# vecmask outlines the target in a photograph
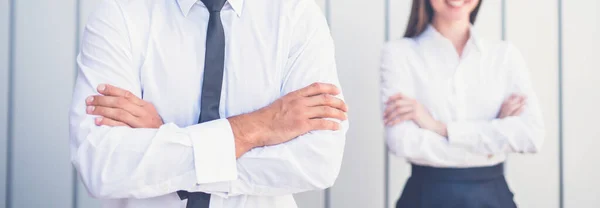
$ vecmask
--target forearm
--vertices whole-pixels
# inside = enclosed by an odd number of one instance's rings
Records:
[[[158,129],[133,129],[126,127],[105,127],[81,128],[72,134],[86,136],[73,138],[74,143],[78,143],[72,153],[73,162],[88,190],[94,196],[100,198],[145,198],[158,196],[174,192],[178,190],[189,190],[196,184],[200,182],[212,182],[232,180],[235,178],[235,161],[231,161],[227,171],[225,159],[215,165],[205,164],[201,166],[194,160],[194,150],[188,132],[172,124],[168,124]]]
[[[318,6],[312,0],[300,3],[293,12],[299,13],[287,23],[294,29],[284,76],[282,83],[281,93],[286,95],[272,103],[274,107],[238,117],[230,118],[236,140],[240,137],[237,163],[238,173],[237,180],[227,183],[199,185],[204,191],[223,194],[223,190],[227,190],[227,195],[280,196],[330,187],[336,179],[340,169],[348,124],[346,114],[347,108],[342,98],[335,64],[334,47],[327,24]],[[340,124],[332,120],[341,120]],[[251,115],[255,119],[248,119]]]
[[[236,175],[234,140],[228,122],[222,120],[181,128],[173,124],[164,125],[157,129],[135,129],[124,127],[97,126],[94,120],[97,116],[88,115],[86,111],[87,98],[99,95],[96,87],[102,84],[109,84],[130,92],[137,97],[141,98],[142,89],[137,62],[132,59],[135,55],[132,51],[126,16],[122,12],[120,3],[116,1],[103,1],[89,20],[82,37],[81,51],[77,60],[79,72],[74,89],[70,115],[71,158],[89,192],[97,198],[142,198],[153,197],[172,193],[178,190],[189,190],[199,183],[210,183],[234,180]],[[107,120],[104,115],[103,121]]]
[[[234,137],[236,156],[238,159],[247,152],[253,149],[262,145],[261,139],[263,139],[271,133],[266,127],[265,129],[266,122],[263,122],[259,111],[240,115],[227,118],[231,126]]]
[[[234,180],[236,176],[235,155],[233,136],[227,120],[217,120],[184,128],[179,127],[173,124],[166,124],[157,129],[141,128],[98,126],[94,121],[96,116],[87,114],[85,101],[87,97],[94,94],[93,86],[84,82],[83,73],[80,73],[74,93],[70,116],[71,150],[71,158],[89,192],[94,196],[100,198],[145,198],[158,196],[174,192],[178,190],[187,190],[199,183],[209,183]],[[206,158],[217,158],[208,160]]]
[[[448,138],[451,145],[461,146],[482,154],[492,154],[512,152],[523,153],[534,153],[540,151],[544,138],[544,128],[540,120],[519,116],[521,117],[509,117],[502,119],[496,119],[489,121],[474,121],[452,122],[448,123]]]
[[[197,187],[199,191],[226,196],[244,195],[265,196],[279,196],[326,188],[331,186],[337,178],[341,164],[345,140],[345,133],[348,127],[347,122],[342,122],[342,129],[337,131],[314,131],[282,144],[255,148],[245,154],[237,160],[238,178],[233,181],[222,183],[202,184]]]
[[[427,124],[417,124],[422,128],[430,131],[446,139],[447,139],[448,135],[447,124],[443,122],[436,120],[434,120],[430,123],[432,124],[425,125]]]
[[[446,138],[430,130],[421,128],[412,121],[408,121],[396,125],[387,127],[386,130],[386,140],[387,146],[391,153],[397,156],[401,157],[424,164],[446,164],[451,165],[456,164],[460,164],[461,160],[457,160],[457,156],[463,155],[467,153],[467,150],[450,146]]]

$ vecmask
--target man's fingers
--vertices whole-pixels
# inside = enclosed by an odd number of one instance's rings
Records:
[[[129,91],[107,84],[100,84],[97,88],[98,92],[103,95],[108,96],[121,97],[125,98],[130,101],[134,104],[141,106],[145,105],[145,101],[139,98]]]
[[[345,112],[338,109],[326,106],[319,106],[315,107],[312,107],[308,109],[308,111],[307,116],[312,119],[317,118],[331,118],[341,120],[347,120],[347,115]]]
[[[99,117],[95,119],[95,124],[98,126],[108,126],[112,127],[123,126],[129,127],[129,125],[125,124],[126,123],[116,121],[109,118]]]
[[[348,108],[344,101],[340,99],[329,94],[322,94],[314,96],[308,98],[305,104],[309,107],[322,106],[327,106],[338,109],[344,112],[348,112]]]
[[[100,94],[108,96],[124,97],[129,93],[130,93],[129,91],[107,84],[102,84],[98,85],[97,89]]]
[[[122,109],[115,108],[111,108],[99,106],[89,106],[86,108],[86,112],[91,115],[96,115],[111,119],[120,122],[127,124],[130,126],[135,127],[138,122],[137,123],[137,118],[128,112]]]
[[[130,113],[135,116],[140,116],[144,114],[144,109],[140,106],[135,104],[129,100],[123,97],[97,95],[95,96],[91,96],[86,99],[86,105],[89,106],[116,108],[122,109]]]
[[[311,126],[311,131],[316,130],[327,130],[336,131],[340,129],[340,124],[334,121],[318,118],[319,119],[313,119],[309,120],[310,128]]]
[[[336,95],[340,94],[340,92],[339,88],[332,84],[324,83],[314,83],[310,85],[297,91],[296,91],[300,96],[305,97],[316,96],[314,95],[325,94]]]

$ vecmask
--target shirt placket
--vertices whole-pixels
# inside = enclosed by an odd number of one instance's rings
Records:
[[[466,110],[465,91],[467,87],[467,84],[463,78],[464,71],[466,70],[466,66],[465,62],[461,59],[458,63],[455,72],[452,77],[450,83],[452,86],[452,95],[454,102],[454,120],[464,120],[466,116]]]
[[[453,76],[453,80],[452,84],[454,85],[453,91],[454,90],[453,94],[456,101],[455,110],[455,120],[459,121],[467,119],[467,107],[468,105],[466,97],[467,91],[469,86],[467,81],[470,81],[464,77],[468,76],[470,66],[469,59],[472,54],[472,45],[470,41],[466,43],[462,56],[458,60],[457,68]]]

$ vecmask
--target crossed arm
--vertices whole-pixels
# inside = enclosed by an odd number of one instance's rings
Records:
[[[174,193],[179,190],[200,191],[223,196],[248,195],[284,195],[329,187],[334,183],[340,168],[348,123],[346,119],[346,106],[343,100],[336,71],[332,41],[325,21],[316,5],[307,5],[305,17],[299,25],[308,28],[306,34],[298,34],[297,50],[291,51],[286,80],[283,80],[282,91],[285,95],[272,104],[254,112],[186,127],[181,127],[171,123],[164,124],[152,105],[141,100],[141,86],[133,63],[127,27],[115,1],[106,1],[90,19],[83,35],[81,52],[78,58],[79,73],[76,83],[70,115],[71,147],[71,159],[87,189],[93,196],[101,198],[145,198]]]
[[[433,118],[425,107],[414,99],[408,96],[413,90],[411,76],[406,67],[401,61],[402,55],[394,44],[384,48],[381,68],[382,100],[384,107],[384,119],[387,126],[387,141],[389,149],[398,155],[409,158],[414,161],[428,161],[440,164],[452,164],[457,161],[452,159],[452,155],[462,155],[465,151],[485,156],[508,152],[531,153],[537,152],[541,147],[544,137],[544,127],[537,99],[530,82],[527,68],[521,56],[513,46],[509,46],[506,67],[510,71],[513,82],[510,90],[514,94],[505,100],[496,119],[490,120],[455,122],[443,123]]]

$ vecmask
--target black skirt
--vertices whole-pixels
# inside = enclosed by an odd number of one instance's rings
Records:
[[[416,165],[412,165],[412,174],[405,185],[404,190],[399,200],[397,201],[396,208],[515,208],[516,206],[513,200],[513,194],[510,190],[506,182],[504,175],[503,164],[499,164],[491,167],[463,168],[436,168]]]

